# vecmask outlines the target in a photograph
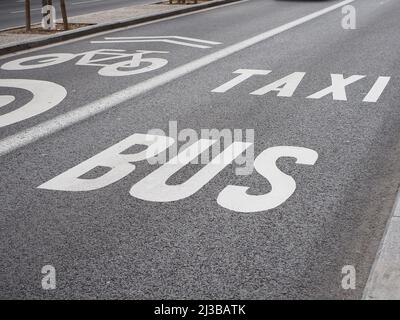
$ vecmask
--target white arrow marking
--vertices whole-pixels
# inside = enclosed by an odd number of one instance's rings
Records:
[[[178,36],[139,36],[135,37],[107,37],[104,39],[118,39],[122,40],[127,39],[174,39],[185,40],[189,41],[196,42],[204,43],[212,45],[217,45],[222,44],[221,42],[217,42],[213,41],[199,39],[186,37]]]
[[[105,40],[99,41],[91,41],[92,44],[115,43],[132,43],[155,42],[161,42],[175,44],[185,46],[198,48],[205,49],[210,48],[210,46],[197,44],[192,43],[183,41],[171,40],[169,39],[176,39],[190,41],[195,42],[212,45],[217,45],[222,43],[218,42],[205,40],[186,37],[176,36],[140,36],[138,37],[106,37]]]

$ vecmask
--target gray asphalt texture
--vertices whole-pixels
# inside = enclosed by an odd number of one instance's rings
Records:
[[[67,12],[69,16],[73,16],[96,12],[106,10],[120,8],[132,5],[139,4],[155,3],[157,0],[101,0],[92,2],[89,0],[67,0],[66,2]],[[0,0],[0,29],[2,29],[21,26],[25,24],[25,16],[24,12],[19,12],[24,10],[24,2],[19,2],[15,0]],[[41,21],[41,11],[36,9],[42,6],[42,0],[31,0],[31,6],[32,22],[37,23]],[[55,0],[54,5],[57,11],[57,17],[61,17],[61,14],[59,6],[59,0]]]
[[[357,30],[342,30],[340,9],[285,32],[107,111],[0,158],[0,271],[0,297],[8,299],[21,298],[40,298],[207,299],[357,299],[361,296],[393,205],[400,178],[400,153],[399,70],[400,35],[398,31],[400,2],[364,0],[353,2],[357,10]],[[131,186],[156,169],[145,162],[138,163],[136,171],[113,185],[96,191],[72,193],[36,189],[43,183],[135,133],[145,133],[154,128],[167,129],[170,120],[177,120],[179,129],[192,128],[199,132],[203,128],[255,129],[255,155],[272,146],[300,146],[316,150],[320,157],[314,166],[296,165],[292,159],[279,159],[278,167],[295,178],[298,188],[291,198],[278,208],[255,214],[234,213],[217,205],[216,196],[227,184],[251,185],[252,194],[268,193],[270,186],[264,178],[255,173],[249,176],[235,176],[230,165],[195,195],[180,201],[169,203],[151,203],[129,196]],[[0,77],[47,80],[63,85],[69,94],[60,105],[43,114],[0,130],[0,139],[200,57],[331,5],[337,1],[291,1],[251,0],[247,2],[111,33],[116,36],[178,35],[223,42],[211,49],[197,49],[157,43],[111,44],[104,45],[90,44],[89,40],[103,39],[104,35],[52,47],[0,60],[0,64],[21,57],[53,52],[81,52],[96,48],[113,48],[131,50],[169,50],[167,67],[152,73],[129,77],[110,78],[99,76],[96,67],[75,66],[74,61],[47,68],[23,71],[0,71]],[[333,101],[330,96],[316,101],[304,97],[330,85],[330,73],[369,75],[366,79],[347,87],[348,101]],[[248,95],[252,91],[296,71],[308,72],[292,98],[282,98],[273,93],[262,96]],[[223,95],[210,91],[234,77],[232,72],[242,68],[273,70],[268,76],[253,78]],[[377,103],[361,102],[378,76],[392,76],[391,82]],[[42,291],[40,269],[48,263],[57,269],[57,290]],[[341,268],[345,265],[355,265],[357,272],[357,290],[341,289]],[[171,180],[171,184],[180,183],[198,171],[198,166],[189,165]],[[29,100],[29,94],[0,87],[0,94],[14,94],[18,96],[15,106]]]

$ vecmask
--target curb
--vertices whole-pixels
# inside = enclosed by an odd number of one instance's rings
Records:
[[[400,241],[400,188],[396,195],[394,206],[390,215],[383,235],[373,264],[363,292],[362,300],[400,300],[400,267],[399,269],[400,255],[399,249]]]
[[[194,5],[187,8],[174,9],[161,13],[153,14],[132,19],[129,19],[116,22],[99,24],[93,26],[89,26],[74,30],[64,32],[44,38],[40,39],[25,41],[9,46],[0,46],[0,56],[3,55],[13,53],[20,51],[39,47],[85,36],[105,31],[111,30],[143,23],[192,12],[225,4],[234,2],[238,2],[242,0],[216,0],[205,3]]]

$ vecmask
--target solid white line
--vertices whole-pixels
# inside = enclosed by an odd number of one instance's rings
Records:
[[[363,297],[364,300],[400,300],[400,192],[399,192],[392,212],[392,216],[389,218],[383,238],[366,285],[364,290]]]
[[[225,48],[162,74],[125,89],[61,115],[18,133],[8,137],[0,141],[0,155],[4,155],[29,144],[89,118],[116,106],[151,90],[159,87],[217,61],[229,56],[242,50],[266,40],[276,35],[312,20],[344,6],[356,0],[346,0],[298,19],[253,37]]]

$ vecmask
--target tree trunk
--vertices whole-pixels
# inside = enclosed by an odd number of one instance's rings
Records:
[[[64,30],[68,30],[68,21],[66,8],[65,4],[65,0],[60,0],[61,10],[63,20]]]
[[[31,29],[31,19],[30,4],[30,0],[25,0],[25,16],[26,30],[28,33]]]

